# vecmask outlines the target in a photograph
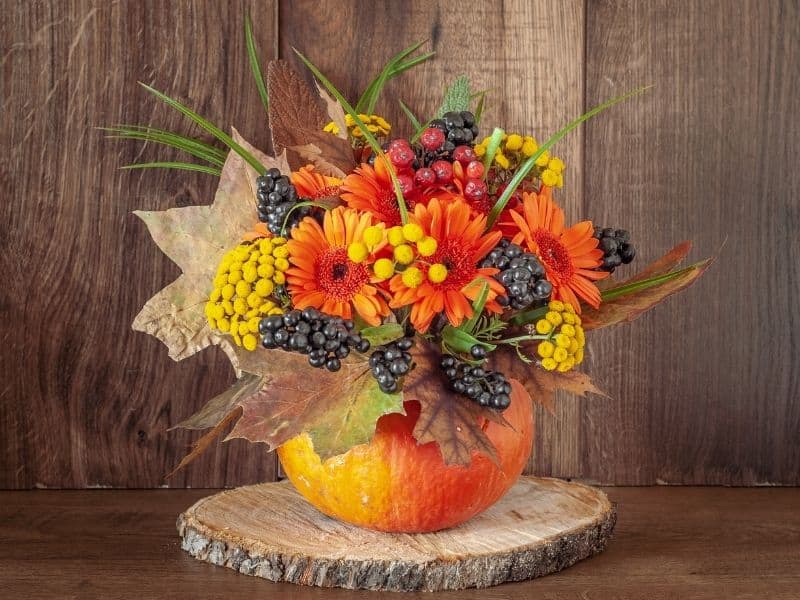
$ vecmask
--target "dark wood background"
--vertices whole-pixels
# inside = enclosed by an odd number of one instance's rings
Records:
[[[2,272],[0,291],[0,487],[156,487],[196,436],[165,431],[231,382],[233,375],[220,352],[212,350],[174,364],[159,341],[130,330],[129,324],[147,298],[178,275],[178,269],[159,252],[131,211],[211,202],[216,181],[208,175],[161,171],[123,172],[116,167],[140,158],[169,160],[177,156],[165,149],[107,140],[93,127],[117,123],[146,123],[194,132],[180,117],[148,96],[135,82],[152,83],[221,125],[234,125],[254,144],[267,147],[264,115],[248,69],[242,30],[243,11],[252,12],[263,58],[292,57],[291,46],[299,47],[352,98],[392,53],[426,37],[439,57],[389,86],[379,109],[403,130],[397,98],[426,115],[434,109],[448,80],[466,72],[477,88],[491,90],[483,129],[498,125],[544,137],[584,109],[641,84],[655,84],[651,93],[598,117],[557,147],[569,167],[561,200],[573,220],[584,217],[634,231],[641,265],[687,237],[696,240],[695,259],[721,251],[717,264],[694,288],[631,325],[592,336],[588,369],[614,399],[563,399],[554,416],[540,414],[530,471],[612,484],[800,484],[800,309],[799,174],[800,8],[797,1],[708,1],[420,2],[68,1],[51,2],[2,0],[0,9],[2,132],[0,139],[0,249]],[[275,459],[260,446],[234,441],[219,447],[169,482],[169,486],[218,487],[270,479],[276,475]]]

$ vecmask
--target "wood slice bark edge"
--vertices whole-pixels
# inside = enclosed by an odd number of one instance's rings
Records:
[[[524,481],[555,482],[584,493],[589,491],[597,496],[601,507],[590,520],[578,527],[558,532],[544,539],[493,553],[454,556],[423,561],[417,558],[403,559],[374,559],[312,556],[307,552],[288,552],[284,547],[265,552],[263,541],[253,544],[239,534],[210,526],[198,518],[197,511],[205,502],[222,495],[202,499],[179,517],[177,523],[183,549],[197,559],[272,581],[324,587],[394,591],[433,591],[488,587],[504,583],[530,579],[559,571],[604,550],[611,536],[616,520],[616,511],[603,492],[580,484],[525,477]],[[424,541],[425,537],[438,534],[400,534],[404,540]],[[387,544],[392,544],[398,534],[377,534],[385,537]],[[320,521],[329,519],[318,512]],[[245,488],[221,493],[230,494]],[[284,484],[261,484],[275,486]]]

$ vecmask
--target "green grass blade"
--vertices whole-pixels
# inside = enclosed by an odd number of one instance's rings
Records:
[[[254,168],[257,172],[262,173],[265,171],[265,167],[244,148],[223,131],[213,124],[184,105],[146,84],[139,82],[144,88],[168,105],[181,113],[190,119],[203,129],[212,135],[240,156]]]
[[[504,134],[504,130],[496,127],[493,131],[489,141],[483,161],[484,171],[484,179],[488,176],[489,170],[499,147],[502,141],[502,137]]]
[[[148,163],[136,163],[120,167],[120,169],[127,170],[149,168],[165,168],[201,172],[217,176],[221,176],[221,169],[216,167],[192,163],[178,162],[152,162]]]
[[[394,69],[397,63],[413,52],[425,42],[421,41],[407,48],[390,58],[375,78],[372,80],[356,103],[355,110],[362,113],[371,102],[374,97],[380,93],[375,90],[382,76]]]
[[[120,126],[98,128],[109,133],[108,138],[117,139],[130,139],[147,142],[151,142],[171,147],[188,153],[195,157],[220,166],[224,164],[226,156],[224,151],[199,140],[168,131],[141,126],[118,125]]]
[[[604,291],[601,295],[603,302],[607,302],[627,295],[645,290],[659,285],[670,280],[697,269],[708,261],[701,261],[681,269],[628,284],[621,285]]]
[[[462,324],[459,328],[469,333],[472,333],[478,322],[487,300],[490,287],[486,281],[483,281],[480,293],[479,294],[472,303],[473,315],[469,320]]]
[[[514,192],[533,168],[536,161],[541,155],[582,123],[616,104],[642,93],[653,86],[645,86],[611,99],[595,107],[572,121],[548,139],[545,143],[541,145],[535,153],[522,164],[490,212],[487,224],[487,229],[492,227]]]
[[[413,135],[410,139],[410,142],[415,143],[418,141],[422,134],[429,126],[432,118],[424,123],[420,124],[420,126]]]
[[[475,123],[477,126],[480,122],[484,108],[484,105],[486,96],[486,92],[484,91],[474,95],[479,98],[477,106],[474,114],[475,118]]]
[[[394,191],[397,199],[402,224],[408,223],[408,210],[395,172],[376,139],[358,115],[356,111],[333,84],[328,80],[311,61],[295,48],[292,49],[298,56],[324,86],[339,102],[343,108],[353,119],[355,123],[359,128],[375,154],[379,158],[385,161],[389,168],[387,169],[391,178]]]
[[[421,124],[419,121],[410,109],[402,100],[398,100],[400,106],[413,128],[415,133],[419,131]]]
[[[258,58],[258,54],[253,31],[253,27],[251,18],[248,11],[245,15],[245,34],[248,57],[253,76],[265,111],[268,115],[269,107],[269,102],[267,90]]]
[[[433,51],[403,62],[406,58],[424,44],[426,40],[423,40],[412,45],[392,57],[385,65],[381,71],[370,83],[360,97],[355,106],[355,110],[359,113],[373,114],[377,101],[381,94],[386,82],[397,76],[407,70],[431,58],[434,54]]]

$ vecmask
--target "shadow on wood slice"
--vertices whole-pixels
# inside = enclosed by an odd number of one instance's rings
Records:
[[[613,507],[602,491],[580,484],[549,478],[522,477],[503,499],[483,513],[456,528],[428,534],[388,534],[362,529],[324,516],[304,500],[287,481],[236,488],[200,500],[177,519],[183,549],[198,559],[273,581],[325,587],[399,591],[432,591],[484,587],[524,580],[556,572],[605,549],[617,518]]]

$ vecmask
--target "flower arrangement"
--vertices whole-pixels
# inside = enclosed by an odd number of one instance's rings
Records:
[[[246,27],[251,66],[268,116],[274,157],[256,150],[234,130],[232,137],[177,101],[145,85],[150,92],[197,123],[226,147],[146,126],[121,126],[109,129],[116,136],[177,146],[203,162],[130,165],[200,170],[220,177],[213,204],[138,213],[157,244],[182,270],[182,275],[147,302],[132,327],[160,338],[177,361],[213,344],[225,350],[239,376],[237,382],[178,427],[209,430],[179,466],[187,464],[230,426],[229,438],[240,437],[276,448],[287,473],[301,493],[324,512],[360,525],[388,531],[428,531],[454,525],[485,509],[513,485],[528,459],[533,434],[531,400],[550,407],[557,388],[577,393],[600,392],[578,368],[585,358],[588,331],[628,321],[696,280],[711,261],[678,268],[691,246],[685,242],[632,278],[613,284],[610,276],[636,258],[629,231],[585,221],[570,223],[555,197],[567,165],[550,151],[556,142],[586,119],[642,90],[612,100],[584,114],[542,144],[528,132],[507,132],[497,126],[485,137],[482,116],[486,94],[473,92],[466,77],[460,77],[445,91],[440,109],[430,120],[420,120],[402,103],[412,134],[392,138],[393,125],[375,112],[385,82],[432,57],[416,44],[393,57],[352,106],[303,54],[297,54],[320,83],[315,91],[284,61],[270,62],[264,79],[248,20]]]

